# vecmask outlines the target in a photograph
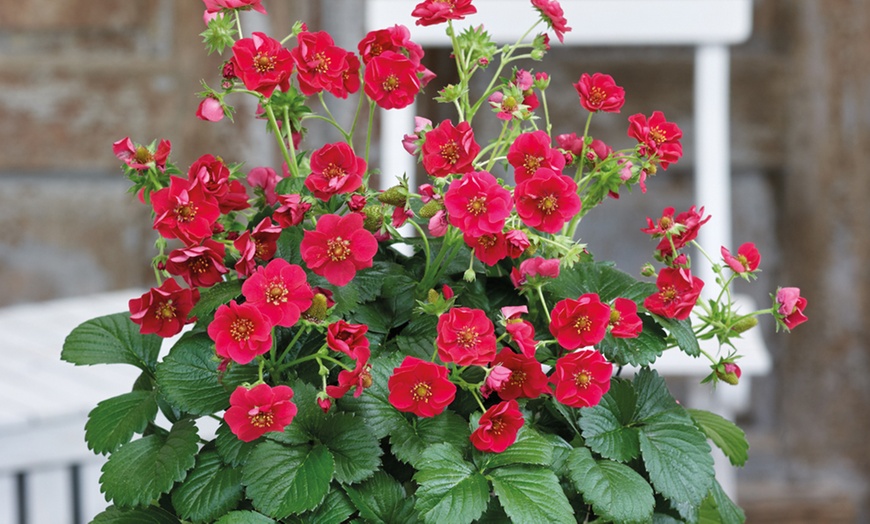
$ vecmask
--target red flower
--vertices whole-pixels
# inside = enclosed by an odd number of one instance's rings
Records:
[[[494,365],[487,373],[484,384],[481,388],[481,393],[484,398],[488,398],[491,393],[500,389],[509,379],[511,375],[511,370],[505,367],[498,365]]]
[[[497,391],[499,397],[505,400],[520,398],[536,398],[548,390],[548,378],[543,371],[540,363],[531,356],[515,353],[508,348],[503,348],[494,359],[493,364],[505,367],[512,371],[510,377]]]
[[[371,60],[387,51],[393,51],[406,55],[413,64],[417,67],[417,71],[422,73],[425,69],[421,64],[424,52],[421,46],[411,41],[409,29],[402,25],[394,25],[393,27],[369,32],[358,44],[359,53],[364,63],[368,64]]]
[[[216,122],[222,120],[225,115],[223,106],[219,100],[211,96],[206,96],[200,103],[195,114],[196,117],[205,121]]]
[[[642,114],[635,114],[628,118],[630,125],[628,131],[628,136],[636,139],[639,143],[638,153],[643,156],[651,156],[665,170],[670,163],[676,163],[682,156],[682,148],[680,140],[683,134],[677,125],[666,120],[662,112],[654,111],[649,120]]]
[[[806,298],[800,296],[800,289],[795,287],[787,287],[778,289],[776,296],[776,304],[779,305],[777,312],[778,316],[789,330],[809,320],[802,312],[806,308],[807,302]]]
[[[195,245],[212,234],[212,225],[221,214],[214,198],[205,192],[202,186],[175,176],[170,178],[170,186],[151,194],[151,201],[155,216],[153,226],[162,236],[169,239],[178,238],[188,245]]]
[[[277,195],[277,200],[280,205],[275,211],[272,216],[281,228],[286,228],[299,225],[303,221],[305,213],[310,210],[311,204],[306,202],[302,202],[300,195],[296,194],[289,194],[287,195]]]
[[[330,91],[335,96],[343,99],[347,98],[348,94],[356,93],[359,89],[361,84],[359,71],[361,66],[359,58],[351,51],[346,51],[346,67],[341,73],[342,82],[339,87]]]
[[[568,406],[577,408],[590,407],[597,405],[609,389],[612,372],[612,366],[599,352],[592,350],[586,350],[570,353],[558,359],[555,366],[555,373],[549,378],[555,387],[555,399]]]
[[[410,412],[422,417],[433,417],[443,412],[446,407],[454,400],[457,388],[448,378],[448,371],[446,367],[412,357],[406,356],[399,368],[394,368],[393,375],[388,379],[389,401],[397,410],[404,412]]]
[[[336,46],[331,36],[323,31],[318,32],[302,32],[297,37],[297,46],[290,51],[297,68],[300,91],[307,96],[313,95],[325,90],[330,92],[336,96],[342,97],[346,96],[345,80],[344,76],[348,68],[347,60],[348,52],[340,47]]]
[[[261,4],[261,0],[203,0],[207,13],[216,13],[226,9],[239,9],[241,10],[250,9],[266,15],[266,10]]]
[[[688,319],[705,283],[698,278],[692,276],[690,269],[680,268],[664,268],[659,274],[656,282],[659,292],[647,297],[644,302],[644,307],[651,312],[660,316],[680,320]]]
[[[278,197],[275,191],[278,183],[282,178],[275,170],[269,167],[256,167],[251,169],[246,177],[246,181],[251,187],[262,190],[263,195],[267,204],[271,206],[277,204]]]
[[[519,258],[531,244],[527,236],[522,230],[513,229],[504,234],[507,244],[507,255],[512,258]]]
[[[238,40],[232,47],[233,56],[231,60],[233,64],[235,76],[241,79],[248,90],[256,91],[266,97],[270,96],[277,86],[283,91],[289,90],[291,76],[293,68],[293,62],[290,52],[282,46],[280,42],[260,32],[253,32],[251,37]]]
[[[250,276],[256,270],[256,261],[267,261],[273,258],[277,250],[277,240],[281,232],[281,228],[275,225],[267,216],[251,231],[246,231],[234,241],[234,246],[239,252],[241,256],[235,266],[236,271],[242,276]]]
[[[227,213],[231,211],[249,208],[248,197],[243,185],[237,180],[230,180],[230,172],[221,159],[213,157],[209,153],[198,158],[191,166],[188,172],[188,178],[191,188],[197,185],[201,185],[204,192],[210,195],[216,199],[221,213]]]
[[[490,407],[480,418],[478,428],[471,434],[470,439],[475,448],[481,451],[497,453],[503,452],[516,441],[517,433],[525,422],[516,400],[509,400]]]
[[[737,257],[733,256],[729,250],[723,246],[721,248],[721,255],[728,266],[736,273],[743,273],[755,271],[759,265],[761,257],[758,251],[753,243],[744,243],[738,248]]]
[[[252,361],[256,356],[268,352],[272,346],[271,326],[268,320],[254,304],[245,303],[240,305],[233,299],[227,304],[222,304],[215,313],[214,319],[208,326],[207,331],[209,335],[215,342],[217,355],[224,358],[228,358],[239,364],[246,364]]]
[[[546,132],[538,130],[530,133],[521,133],[508,149],[507,160],[514,169],[515,182],[519,184],[534,175],[538,168],[547,168],[560,174],[565,165],[565,157],[556,149],[551,147],[550,137]]]
[[[591,112],[601,111],[618,113],[625,102],[625,95],[624,88],[618,86],[610,75],[596,72],[590,77],[587,73],[583,73],[577,83],[573,84],[580,98],[580,105]]]
[[[545,22],[553,29],[560,42],[564,42],[564,33],[571,31],[571,27],[567,27],[567,21],[564,16],[564,12],[557,0],[531,0],[533,5],[540,13]]]
[[[310,158],[311,174],[305,179],[305,186],[319,199],[327,201],[335,194],[353,192],[361,186],[367,166],[365,160],[357,156],[349,145],[343,142],[326,145],[312,153]]]
[[[532,357],[535,355],[537,344],[535,337],[535,330],[533,325],[529,321],[518,318],[508,319],[505,327],[511,338],[525,355]]]
[[[501,186],[493,175],[484,171],[466,173],[460,180],[452,182],[445,194],[443,200],[448,213],[450,224],[460,229],[463,233],[474,236],[490,233],[500,233],[512,208],[512,204],[510,192]]]
[[[230,408],[224,413],[224,419],[234,434],[241,440],[245,442],[250,442],[258,438],[267,432],[281,431],[290,424],[297,413],[297,407],[291,400],[294,394],[291,388],[284,385],[280,385],[273,388],[266,384],[259,384],[250,389],[243,386],[238,386],[230,397]]]
[[[327,327],[326,343],[329,348],[335,351],[341,352],[353,358],[358,359],[357,353],[363,350],[368,353],[370,346],[370,342],[365,336],[368,330],[368,326],[359,324],[350,324],[340,318],[338,321],[334,322]]]
[[[640,231],[651,235],[655,238],[663,237],[656,249],[662,257],[669,257],[674,255],[671,248],[671,239],[675,248],[679,250],[697,237],[700,227],[710,220],[710,216],[703,217],[704,207],[697,211],[693,205],[688,211],[680,213],[674,218],[674,207],[664,208],[662,216],[655,223],[647,216],[648,227]]]
[[[473,130],[468,122],[464,121],[455,126],[448,120],[444,120],[436,127],[426,133],[422,147],[423,156],[422,161],[424,169],[430,176],[442,178],[452,174],[463,174],[473,171],[472,162],[481,149],[475,140]]]
[[[271,261],[268,265],[259,267],[242,285],[242,292],[246,299],[246,303],[257,307],[264,316],[268,318],[271,324],[286,327],[292,327],[298,320],[302,312],[310,308],[312,303],[313,293],[306,279],[306,274],[300,266],[289,263],[283,259],[278,258]]]
[[[594,293],[586,293],[576,300],[570,299],[563,299],[556,304],[552,312],[549,327],[550,332],[564,348],[571,350],[596,344],[604,338],[610,319],[610,307],[600,301],[599,296]]]
[[[364,76],[364,90],[367,96],[383,109],[400,109],[412,104],[421,87],[420,81],[417,75],[417,68],[405,55],[392,51],[387,51],[375,57],[368,63]]]
[[[637,314],[637,305],[634,301],[624,298],[616,298],[613,306],[611,310],[610,323],[609,323],[611,335],[616,338],[634,338],[638,337],[642,330],[642,321]]]
[[[483,310],[461,307],[453,308],[438,317],[436,346],[439,358],[444,362],[454,362],[461,366],[474,365],[483,366],[492,361],[496,354],[496,338],[493,324],[487,317]]]
[[[425,26],[433,25],[445,22],[448,20],[462,20],[465,16],[473,14],[477,12],[476,8],[471,5],[472,0],[424,0],[415,7],[411,14],[418,19],[415,23],[416,25]]]
[[[358,270],[371,267],[373,258],[379,246],[374,236],[363,228],[363,217],[357,213],[351,213],[343,217],[332,214],[324,215],[318,220],[315,231],[305,231],[300,247],[301,255],[304,261],[313,272],[323,277],[333,285],[342,286],[351,281]]]
[[[113,143],[113,152],[117,158],[123,161],[130,167],[137,170],[142,171],[155,167],[161,171],[165,171],[165,165],[171,149],[171,142],[165,139],[160,141],[155,151],[153,147],[148,147],[134,144],[128,136]]]
[[[140,326],[140,334],[154,334],[166,338],[171,337],[179,333],[185,325],[193,320],[188,320],[188,315],[200,297],[199,290],[181,288],[175,280],[168,279],[159,288],[153,288],[139,298],[130,299],[128,304],[132,321]]]
[[[500,232],[492,234],[485,234],[474,236],[465,233],[463,237],[466,244],[473,249],[474,254],[480,261],[489,266],[493,266],[507,256],[507,244],[505,235]]]
[[[209,287],[222,281],[222,275],[228,273],[228,269],[224,266],[225,248],[224,244],[207,238],[202,245],[177,249],[169,253],[166,269],[170,274],[182,277],[190,287]]]
[[[525,224],[547,233],[556,233],[581,210],[580,197],[576,194],[577,185],[570,177],[557,173],[547,168],[538,168],[532,177],[526,179],[517,185],[514,195],[518,215]]]
[[[353,397],[359,397],[364,389],[372,386],[371,365],[367,362],[370,355],[368,348],[360,350],[357,354],[357,360],[354,370],[343,370],[338,373],[338,386],[326,386],[326,393],[333,398],[342,398],[351,388],[356,387]]]

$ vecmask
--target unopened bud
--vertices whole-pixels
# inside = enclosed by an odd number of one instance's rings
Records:
[[[379,194],[377,198],[380,202],[396,206],[404,207],[407,200],[407,189],[401,185],[397,185],[390,188]]]
[[[652,277],[656,275],[656,272],[654,267],[649,263],[647,263],[642,266],[641,271],[641,275],[647,277]]]
[[[430,289],[428,292],[427,299],[429,303],[436,303],[437,301],[440,297],[439,293],[433,289]]]
[[[473,269],[469,269],[464,272],[464,273],[463,277],[466,282],[474,282],[476,279],[476,273]]]
[[[427,219],[431,218],[441,210],[446,208],[440,200],[431,200],[422,206],[419,211],[419,216]]]

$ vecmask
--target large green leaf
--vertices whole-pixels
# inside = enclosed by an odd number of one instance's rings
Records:
[[[341,524],[347,522],[348,518],[354,513],[356,509],[347,495],[339,488],[333,486],[322,503],[315,509],[297,516],[292,516],[282,521],[288,524],[307,524],[311,523],[324,524]]]
[[[131,508],[123,509],[113,506],[109,506],[106,510],[95,516],[90,524],[181,524],[181,521],[176,517],[160,507],[152,506],[141,508]]]
[[[746,517],[742,509],[733,502],[724,491],[718,481],[714,480],[710,493],[706,499],[702,503],[699,514],[699,524],[744,524]]]
[[[279,443],[268,440],[259,444],[251,453],[243,468],[242,482],[246,487],[247,495],[256,509],[274,518],[282,518],[314,509],[322,502],[328,492],[334,469],[333,457],[325,446],[285,446]]]
[[[481,469],[490,469],[509,465],[524,464],[550,466],[553,461],[553,445],[536,431],[525,424],[520,430],[514,443],[501,453],[491,453],[474,450],[475,462]]]
[[[345,490],[362,518],[370,522],[381,524],[401,523],[408,524],[419,522],[419,516],[414,507],[414,499],[407,496],[404,487],[384,471],[378,471],[369,479],[361,483],[350,486],[345,486]]]
[[[394,368],[399,366],[402,359],[401,355],[393,355],[370,360],[372,367],[370,373],[372,380],[372,386],[368,388],[357,399],[348,394],[336,402],[342,410],[352,412],[363,418],[376,437],[380,439],[391,433],[398,426],[405,423],[404,416],[393,407],[389,401],[388,379],[392,374]]]
[[[143,370],[154,370],[163,338],[156,335],[143,335],[139,333],[139,326],[131,322],[129,313],[121,312],[88,320],[77,327],[66,337],[61,354],[61,359],[76,365],[86,365],[120,363],[131,364]]]
[[[213,315],[220,305],[229,303],[232,300],[238,298],[241,294],[242,280],[232,280],[221,282],[209,288],[202,290],[199,300],[191,311],[190,317],[204,317]]]
[[[574,524],[576,521],[571,507],[556,476],[550,469],[530,466],[508,466],[493,470],[490,475],[494,491],[506,513],[514,524],[548,524],[559,523]]]
[[[407,325],[395,339],[399,349],[403,354],[426,360],[430,360],[435,350],[435,346],[437,318],[431,315],[413,317],[411,322]]]
[[[215,444],[216,449],[223,462],[229,466],[235,467],[245,462],[248,456],[258,443],[257,441],[249,442],[245,442],[239,439],[231,430],[225,421],[221,421],[216,433]]]
[[[475,469],[473,465],[465,461],[457,450],[448,444],[437,444],[427,448],[417,465],[418,471],[414,477],[420,486],[416,493],[417,499],[416,508],[425,522],[442,524],[446,522],[459,524],[471,522],[481,516],[487,507],[489,495],[489,486],[485,477]]]
[[[470,433],[467,420],[450,411],[446,411],[434,417],[426,418],[414,417],[410,420],[403,418],[402,423],[397,425],[390,437],[391,452],[400,460],[414,466],[428,446],[440,443],[446,443],[451,445],[461,452],[468,446]]]
[[[157,412],[157,393],[153,391],[146,391],[138,390],[107,399],[99,403],[88,415],[88,421],[85,426],[85,439],[88,445],[95,453],[104,454],[113,452],[120,446],[129,442],[134,433],[142,433],[150,422],[154,420]]]
[[[674,339],[680,349],[689,355],[695,357],[700,356],[700,347],[697,339],[694,334],[690,319],[680,320],[665,318],[654,314],[653,317],[661,326],[665,328]]]
[[[671,410],[680,407],[670,393],[664,379],[654,370],[645,368],[640,370],[634,381],[634,387],[637,398],[637,404],[635,420],[643,420],[652,417],[662,412]]]
[[[185,519],[196,522],[212,522],[235,507],[242,498],[243,492],[241,484],[241,470],[225,466],[216,451],[204,451],[197,455],[196,464],[184,480],[172,493],[172,504],[180,516]]]
[[[584,293],[597,293],[603,302],[609,302],[619,297],[627,298],[640,303],[648,296],[656,292],[658,288],[653,284],[639,281],[630,275],[615,268],[611,265],[606,263],[579,263],[569,270],[560,271],[560,275],[549,287],[549,291],[555,296],[561,299],[568,298],[575,299]]]
[[[651,364],[662,354],[666,347],[666,335],[663,329],[647,314],[641,313],[640,317],[643,323],[642,330],[637,338],[615,338],[610,333],[598,344],[597,348],[609,361],[621,366],[630,365],[641,367]]]
[[[623,380],[615,379],[611,381],[611,388],[598,405],[580,410],[581,416],[579,423],[587,446],[592,450],[604,457],[622,462],[626,462],[637,457],[640,452],[637,427],[630,424],[635,420],[635,414],[637,398],[631,383]]]
[[[215,524],[275,524],[276,521],[258,512],[252,511],[233,511],[221,517]]]
[[[597,516],[616,522],[630,523],[635,522],[647,522],[652,517],[655,501],[652,487],[642,476],[628,466],[608,460],[595,460],[588,448],[580,447],[573,450],[568,460],[570,476],[576,487],[583,495],[584,501],[592,505]]]
[[[743,466],[748,459],[749,444],[742,429],[732,422],[712,412],[694,409],[689,409],[688,412],[697,425],[704,433],[729,459],[733,466]]]
[[[161,494],[169,491],[175,482],[183,480],[190,469],[194,466],[198,443],[197,429],[192,420],[183,419],[174,424],[167,435],[153,434],[125,444],[112,454],[107,462],[102,468],[101,485],[107,497],[120,507],[141,506],[149,503]]]
[[[319,441],[331,452],[335,462],[335,479],[339,482],[347,484],[358,482],[370,476],[381,464],[380,458],[382,451],[377,437],[363,419],[347,413],[335,413],[329,417],[324,425],[316,434]]]

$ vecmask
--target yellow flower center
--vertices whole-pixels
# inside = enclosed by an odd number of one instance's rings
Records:
[[[261,74],[271,71],[275,68],[274,57],[266,55],[261,52],[254,57],[253,66],[256,71]]]
[[[459,159],[459,148],[456,142],[452,140],[440,146],[440,153],[442,157],[448,163],[452,165],[457,163]]]
[[[237,318],[231,323],[229,331],[233,339],[237,341],[248,340],[254,332],[255,328],[253,321],[245,318]]]
[[[545,195],[539,202],[537,207],[545,214],[548,215],[552,213],[558,209],[558,202],[557,198],[553,195]]]
[[[606,93],[604,89],[595,85],[590,91],[589,96],[589,103],[592,105],[597,105],[603,102],[606,98]]]
[[[477,345],[479,339],[479,335],[475,329],[469,326],[464,326],[457,334],[457,342],[463,347],[467,349],[474,347]]]
[[[420,402],[420,401],[427,402],[432,395],[431,387],[428,383],[422,382],[418,382],[413,386],[412,391],[412,397],[415,401]]]
[[[283,283],[279,281],[272,281],[266,289],[266,302],[276,306],[286,302],[289,292]]]
[[[272,425],[274,420],[274,415],[270,412],[265,412],[259,411],[253,415],[249,415],[250,423],[254,426],[260,428],[268,427]]]
[[[574,323],[574,326],[579,335],[583,333],[583,332],[588,331],[591,327],[591,322],[588,317],[584,315],[577,318]]]
[[[155,316],[159,319],[167,320],[176,317],[176,308],[173,304],[171,299],[167,301],[162,303],[156,308],[155,312]]]
[[[586,370],[581,370],[575,374],[574,379],[575,385],[580,388],[586,388],[591,383],[592,379],[591,374]]]
[[[393,91],[399,87],[399,81],[396,75],[391,74],[383,81],[382,86],[385,92],[389,92]]]
[[[467,210],[472,214],[476,216],[485,213],[487,209],[486,204],[486,196],[480,196],[478,197],[474,197],[470,199],[467,205]]]
[[[344,261],[350,254],[350,241],[348,241],[339,236],[327,241],[327,255],[333,262]]]
[[[665,131],[663,131],[660,127],[656,126],[650,130],[650,134],[651,138],[655,141],[657,145],[660,145],[667,140],[667,136]]]
[[[323,176],[329,180],[346,174],[343,168],[334,164],[335,163],[329,163],[323,171]]]

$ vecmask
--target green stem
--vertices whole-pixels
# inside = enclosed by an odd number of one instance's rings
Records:
[[[283,112],[284,127],[287,131],[289,152],[292,162],[288,164],[288,168],[292,176],[295,177],[299,175],[299,170],[297,162],[294,142],[292,132],[293,130],[290,124],[289,113],[289,109],[285,108]]]
[[[552,126],[551,124],[546,96],[545,90],[541,90],[541,102],[544,109],[546,131],[548,135],[551,135]]]
[[[275,136],[280,146],[285,161],[291,170],[295,164],[294,160],[289,151],[278,126],[275,115],[270,103],[265,99],[261,99],[261,104],[264,108]],[[292,175],[295,177],[298,173],[292,171]],[[292,146],[292,133],[291,135],[290,141]]]
[[[479,393],[475,390],[470,389],[469,391],[473,394],[472,395],[481,409],[484,413],[487,411],[479,395]]]
[[[542,290],[542,286],[536,286],[536,290],[546,316],[549,324],[551,322],[551,318],[549,310],[545,299]]]
[[[241,24],[240,15],[238,10],[236,10],[235,13],[235,18],[238,34],[238,38],[241,39],[243,38],[243,33]]]
[[[303,334],[308,330],[307,326],[303,326],[298,329],[290,343],[288,344],[282,352],[280,358],[277,360],[279,361],[283,360],[292,347],[294,347]]]
[[[374,101],[370,101],[369,106],[369,114],[368,119],[366,140],[365,151],[365,157],[366,165],[369,165],[369,157],[371,140],[373,128],[374,113],[376,105]],[[366,176],[365,186],[368,187],[368,173],[367,171]]]
[[[494,165],[496,161],[496,157],[500,152],[502,148],[501,143],[504,138],[506,132],[510,121],[504,121],[501,131],[495,143],[498,147],[493,148],[489,161],[488,161],[484,170],[485,171],[489,172]]]

